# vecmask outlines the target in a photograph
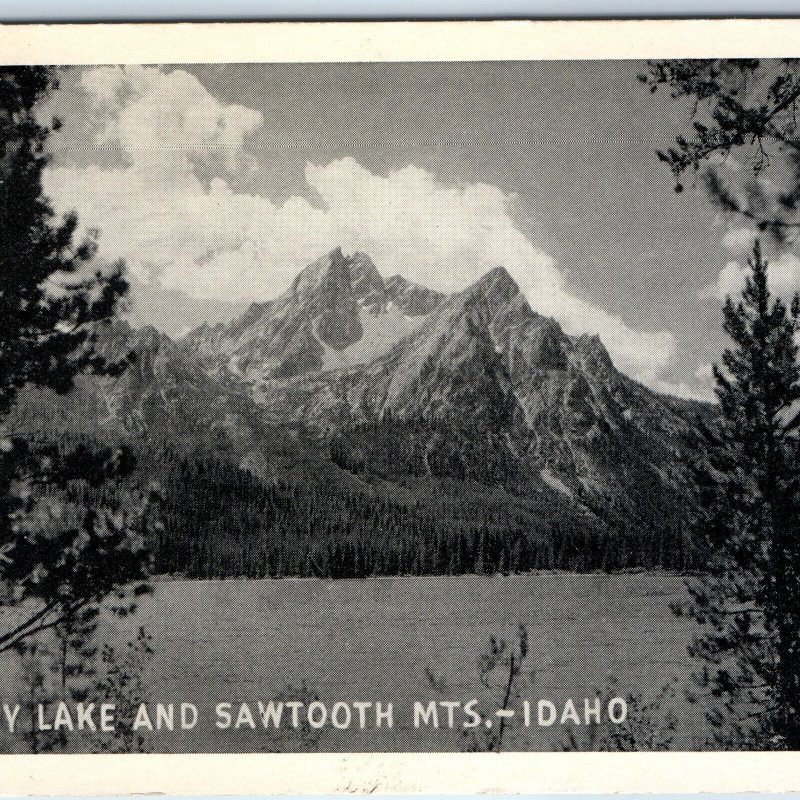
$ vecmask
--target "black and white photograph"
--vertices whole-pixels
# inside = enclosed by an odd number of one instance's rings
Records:
[[[635,59],[8,65],[0,67],[0,748],[3,754],[755,751],[800,749],[800,177],[800,62],[793,58]]]

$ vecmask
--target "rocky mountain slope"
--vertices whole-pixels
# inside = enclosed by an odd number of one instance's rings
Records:
[[[164,450],[204,463],[209,457],[246,471],[257,481],[291,486],[289,507],[302,496],[303,519],[322,513],[332,502],[343,528],[325,522],[326,537],[349,536],[346,509],[357,503],[366,536],[389,536],[399,550],[391,563],[402,565],[413,545],[396,543],[427,533],[439,547],[482,519],[463,564],[477,564],[478,539],[497,536],[497,565],[511,560],[511,545],[532,536],[536,543],[515,564],[589,566],[686,565],[694,495],[689,467],[702,445],[697,435],[697,418],[713,413],[709,407],[656,394],[617,371],[598,337],[569,337],[554,320],[535,313],[506,269],[496,268],[462,292],[447,296],[395,276],[385,280],[365,253],[346,256],[337,248],[306,267],[280,297],[252,307],[228,324],[206,325],[175,341],[151,328],[136,330],[117,322],[101,335],[101,350],[111,362],[132,354],[132,364],[118,379],[84,379],[71,398],[23,397],[19,412],[29,426],[82,427],[85,433],[138,442],[145,468]],[[292,552],[296,569],[302,569],[302,553]],[[336,561],[335,549],[330,549],[324,563]]]
[[[305,270],[281,299],[260,308],[257,315],[217,328],[213,338],[201,329],[186,342],[204,357],[221,349],[235,358],[247,352],[247,370],[236,359],[228,372],[249,377],[252,397],[271,422],[309,425],[332,435],[374,419],[450,429],[454,438],[491,439],[493,451],[501,450],[506,474],[525,474],[526,489],[549,487],[577,501],[581,496],[591,502],[609,495],[625,502],[624,496],[654,483],[679,500],[689,480],[686,465],[698,446],[693,415],[708,413],[705,407],[656,394],[618,372],[599,338],[567,336],[555,321],[535,313],[507,271],[497,267],[465,291],[446,298],[406,284],[404,295],[390,297],[371,261],[361,254],[345,260],[338,249]],[[303,342],[316,358],[297,358],[293,341],[270,336],[270,358],[258,361],[252,355],[291,307],[293,320],[303,319],[308,334]],[[409,331],[392,325],[394,304],[424,313],[402,314]],[[379,340],[369,339],[364,319],[375,319],[387,333]],[[470,472],[477,465],[463,464],[458,473]],[[420,446],[405,441],[405,447],[415,452]],[[289,359],[292,369],[282,369]]]
[[[384,282],[368,255],[359,252],[347,258],[338,248],[304,268],[286,292],[273,301],[253,304],[244,315],[228,324],[202,326],[187,336],[186,344],[201,357],[211,371],[224,370],[252,381],[263,379],[285,379],[322,370],[368,363],[417,327],[423,318],[442,301],[442,295],[395,276]]]

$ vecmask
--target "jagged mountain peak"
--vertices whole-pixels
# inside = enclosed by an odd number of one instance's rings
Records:
[[[342,252],[341,247],[337,246],[333,250],[317,259],[299,272],[288,291],[302,302],[315,294],[320,289],[330,290],[331,287],[350,290],[350,274],[346,260]]]
[[[505,267],[501,266],[497,266],[486,273],[476,282],[466,290],[467,293],[474,294],[480,293],[504,296],[510,299],[520,293],[520,289],[517,283]]]
[[[480,279],[462,291],[447,298],[437,312],[456,315],[468,314],[474,315],[478,324],[493,328],[494,333],[501,335],[502,329],[530,323],[531,320],[540,320],[544,319],[532,310],[516,282],[504,267],[497,267],[484,274]]]
[[[119,359],[133,352],[156,353],[160,348],[167,347],[171,348],[175,345],[168,336],[151,325],[146,325],[140,328],[133,328],[126,319],[116,319],[106,324],[100,325],[97,330],[97,349],[109,360]]]
[[[541,317],[532,311],[518,285],[514,279],[504,267],[496,267],[485,274],[477,281],[462,291],[452,296],[445,305],[450,305],[455,309],[462,309],[471,313],[478,313],[487,325],[497,316],[510,322],[515,318],[519,321]]]
[[[555,320],[534,312],[513,276],[502,265],[489,270],[468,288],[448,296],[395,274],[384,280],[370,256],[359,250],[347,256],[339,245],[301,270],[287,291],[274,301],[253,304],[243,316],[225,326],[201,327],[186,340],[210,364],[256,382],[266,379],[285,379],[301,375],[365,366],[388,355],[409,336],[414,340],[401,348],[408,354],[415,353],[412,363],[425,351],[424,359],[446,341],[459,350],[458,340],[474,328],[484,331],[518,383],[524,384],[544,372],[577,370],[605,380],[618,375],[604,346],[596,336],[569,337]],[[447,370],[448,353],[440,352],[442,369]],[[416,372],[410,361],[403,369]]]
[[[386,290],[384,282],[374,263],[368,254],[358,251],[349,256],[343,253],[341,246],[337,246],[327,254],[316,260],[300,272],[293,282],[288,292],[302,303],[321,301],[327,306],[336,305],[349,305],[352,300],[376,313],[382,310],[386,302]]]
[[[196,350],[214,371],[226,370],[255,382],[271,378],[284,378],[367,363],[386,352],[401,339],[419,326],[424,318],[443,301],[443,295],[415,284],[396,285],[390,293],[370,256],[360,250],[348,255],[338,246],[304,268],[284,293],[274,300],[263,303],[254,303],[241,317],[221,327],[200,327],[187,337],[188,345]]]
[[[656,396],[617,371],[598,336],[569,336],[554,319],[536,313],[508,269],[496,266],[465,290],[446,296],[396,274],[384,280],[366,252],[347,255],[338,246],[305,268],[280,298],[253,306],[234,323],[202,327],[179,343],[150,330],[134,331],[123,325],[107,337],[105,353],[118,357],[131,349],[144,350],[120,380],[101,382],[100,395],[110,420],[121,420],[126,431],[192,431],[192,436],[223,435],[243,444],[248,453],[261,451],[260,425],[306,433],[314,446],[328,440],[338,468],[369,481],[372,469],[383,483],[396,473],[402,486],[428,486],[442,497],[461,481],[471,492],[478,483],[522,499],[555,497],[588,515],[614,508],[627,521],[649,514],[653,498],[668,498],[683,491],[685,452],[692,451],[691,428],[680,407]]]
[[[413,317],[428,315],[445,300],[445,295],[439,292],[408,280],[397,273],[384,281],[387,305],[400,309],[405,314]]]
[[[399,294],[414,285],[411,281],[398,274],[394,274],[385,280],[384,284],[387,291],[395,294]]]
[[[353,294],[359,304],[375,312],[382,310],[386,302],[386,287],[383,279],[369,255],[357,250],[347,261]]]

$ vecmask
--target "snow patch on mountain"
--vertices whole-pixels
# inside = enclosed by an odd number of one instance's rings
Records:
[[[318,336],[315,325],[314,333],[323,350],[321,371],[344,369],[367,364],[386,354],[401,340],[418,329],[427,317],[423,316],[408,316],[396,307],[389,307],[377,313],[372,312],[363,307],[358,310],[363,334],[360,339],[342,350],[336,350],[327,344]]]

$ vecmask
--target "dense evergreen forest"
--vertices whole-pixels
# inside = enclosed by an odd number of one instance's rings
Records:
[[[629,504],[623,505],[586,494],[578,502],[530,478],[520,460],[510,456],[504,437],[490,430],[385,418],[353,423],[314,441],[293,442],[290,437],[259,433],[261,463],[281,464],[267,478],[226,435],[203,437],[164,425],[134,434],[96,424],[103,410],[92,397],[58,399],[28,394],[15,413],[19,427],[36,431],[41,444],[56,444],[61,452],[126,443],[138,464],[132,480],[161,486],[163,529],[152,542],[153,572],[197,578],[252,577],[364,578],[368,576],[516,572],[533,570],[610,571],[635,568],[685,570],[695,566],[683,499],[665,496],[660,484],[638,468],[631,452],[615,451],[606,455],[617,464],[630,462]],[[89,493],[96,502],[110,503],[125,487],[106,484],[98,488],[74,485],[74,494]],[[641,452],[642,441],[631,446]]]
[[[380,491],[358,490],[328,482],[312,484],[277,480],[267,483],[243,469],[214,457],[192,458],[164,448],[146,471],[162,485],[164,527],[152,544],[155,572],[198,578],[245,577],[251,578],[280,577],[362,578],[372,575],[404,575],[517,572],[541,569],[584,571],[636,568],[688,569],[692,566],[691,549],[682,530],[632,528],[623,524],[613,532],[588,515],[578,516],[565,502],[562,508],[546,507],[542,498],[526,503],[501,491],[477,493],[471,498],[463,485],[451,484],[449,504],[418,483],[415,502],[404,502]],[[117,487],[104,487],[99,493],[117,492]]]

